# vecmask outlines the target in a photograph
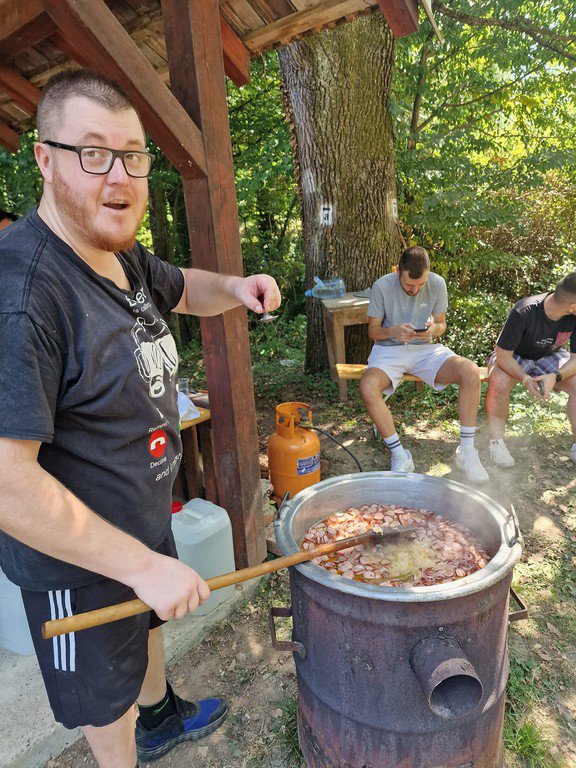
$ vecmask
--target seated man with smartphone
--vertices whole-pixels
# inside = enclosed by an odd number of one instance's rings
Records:
[[[457,355],[444,345],[431,343],[445,332],[448,301],[446,283],[441,276],[430,271],[429,255],[423,247],[413,246],[403,252],[395,271],[378,279],[372,287],[368,312],[368,333],[374,343],[365,372],[360,383],[360,391],[368,413],[391,452],[391,471],[412,472],[416,468],[410,452],[405,450],[396,432],[392,415],[381,395],[392,394],[406,373],[417,376],[439,392],[452,382],[459,385],[458,410],[460,421],[460,442],[455,455],[456,466],[464,472],[469,481],[479,483],[489,481],[489,476],[481,463],[474,443],[480,394],[480,371],[475,363]]]

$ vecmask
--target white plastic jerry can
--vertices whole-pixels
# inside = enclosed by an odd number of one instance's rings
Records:
[[[27,620],[20,589],[8,579],[0,569],[0,647],[7,650],[20,655],[31,655],[35,652]]]
[[[178,505],[173,505],[172,528],[179,559],[194,569],[205,579],[227,573],[235,570],[231,521],[225,509],[203,499],[197,498],[186,502],[178,511]],[[195,611],[193,615],[204,615],[213,610],[230,596],[234,589],[234,585],[213,591],[206,602]]]

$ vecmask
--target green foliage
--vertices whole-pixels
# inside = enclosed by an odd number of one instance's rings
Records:
[[[456,287],[451,286],[449,294],[449,307],[447,315],[447,330],[442,339],[443,343],[455,350],[460,354],[476,362],[480,365],[484,365],[487,355],[493,351],[496,340],[511,307],[510,301],[501,294],[474,289],[463,291]]]
[[[460,278],[463,271],[486,274],[494,267],[499,276],[507,262],[528,274],[542,257],[558,261],[574,242],[570,225],[558,209],[556,192],[560,184],[572,199],[576,174],[576,147],[573,130],[576,108],[574,68],[576,21],[571,0],[537,3],[528,0],[486,0],[478,5],[456,0],[448,5],[439,4],[440,24],[447,42],[442,46],[433,39],[428,25],[398,43],[392,111],[395,123],[399,205],[403,228],[410,238],[429,248],[444,270]],[[533,240],[522,264],[517,265],[518,251],[513,245],[540,231],[529,224],[548,217],[558,242],[552,250]],[[482,236],[503,228],[510,234],[503,242]]]
[[[199,390],[206,389],[207,384],[201,343],[199,339],[191,339],[188,344],[182,347],[179,351],[179,371],[181,376],[190,378],[191,388],[194,390]]]
[[[504,729],[504,742],[507,750],[520,757],[527,768],[555,768],[559,765],[550,755],[550,748],[553,742],[544,736],[531,714],[533,707],[543,701],[545,688],[542,684],[542,675],[540,666],[535,660],[523,660],[512,657],[510,661],[510,673],[507,686],[507,696]]]
[[[304,261],[300,231],[299,206],[288,127],[285,119],[280,87],[277,56],[271,52],[252,62],[251,82],[240,89],[227,80],[227,94],[244,267],[245,274],[267,272],[276,278],[284,299],[282,314],[292,317],[304,308]],[[165,216],[171,261],[178,266],[190,266],[190,251],[194,262],[194,244],[189,243],[182,187],[179,176],[159,149],[155,148],[157,156],[150,182],[152,199],[160,202],[159,214]]]
[[[278,280],[286,305],[283,312],[292,315],[303,307],[304,280],[304,263],[300,231],[298,194],[295,181],[289,131],[286,121],[280,87],[277,54],[269,53],[252,62],[250,83],[240,89],[227,81],[228,100],[244,264],[246,273],[268,272]]]
[[[34,157],[33,145],[36,138],[35,131],[21,135],[21,149],[16,153],[11,153],[0,147],[0,209],[6,210],[17,215],[23,215],[39,202],[41,194],[41,176]]]
[[[281,717],[278,722],[273,723],[271,730],[276,736],[283,753],[286,757],[286,765],[301,766],[303,758],[299,745],[297,721],[298,706],[296,698],[291,698],[278,702],[278,706],[282,713]]]

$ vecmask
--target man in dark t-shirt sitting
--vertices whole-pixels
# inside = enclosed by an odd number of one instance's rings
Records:
[[[567,412],[573,435],[570,459],[576,464],[576,272],[571,272],[559,282],[554,291],[522,299],[513,307],[499,336],[495,350],[489,358],[489,384],[486,400],[486,410],[490,432],[490,455],[494,464],[503,467],[512,467],[515,462],[503,441],[511,391],[519,382],[535,397],[546,399],[553,390],[567,392],[569,396]],[[570,341],[570,353],[564,346]]]

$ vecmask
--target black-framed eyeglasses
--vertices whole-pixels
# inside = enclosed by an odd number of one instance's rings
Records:
[[[104,147],[94,146],[76,146],[48,140],[41,142],[56,148],[75,152],[78,156],[82,169],[87,173],[95,175],[105,175],[110,172],[116,158],[120,158],[127,174],[132,177],[143,178],[149,175],[155,155],[146,151],[130,150],[116,150]]]

